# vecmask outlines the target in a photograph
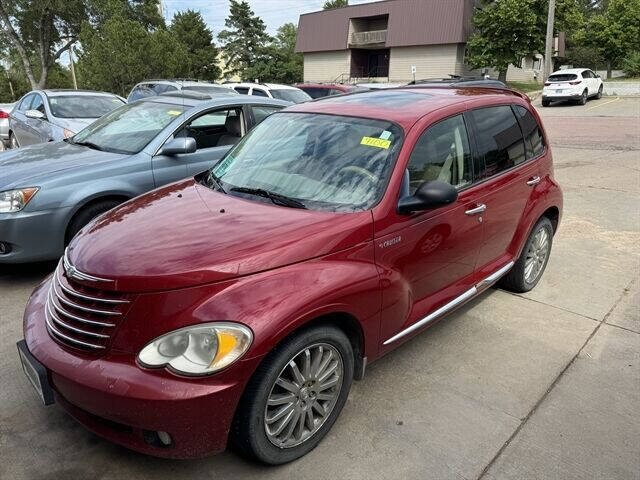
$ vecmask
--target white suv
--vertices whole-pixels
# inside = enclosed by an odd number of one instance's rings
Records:
[[[253,83],[247,82],[245,83],[224,83],[223,85],[233,89],[240,94],[251,95],[273,98],[287,101],[295,103],[300,103],[308,101],[312,99],[308,94],[299,88],[281,84],[265,83]]]
[[[237,93],[226,85],[221,85],[204,81],[180,79],[155,79],[141,82],[134,86],[127,98],[128,103],[139,99],[157,95],[168,92],[184,90],[187,91],[195,91],[201,93],[212,95],[218,95],[233,94]]]
[[[591,70],[587,69],[567,69],[554,72],[548,78],[544,85],[542,96],[542,107],[549,106],[551,101],[560,101],[569,100],[576,101],[582,105],[586,104],[589,97],[601,98],[603,89],[603,83],[601,78]]]

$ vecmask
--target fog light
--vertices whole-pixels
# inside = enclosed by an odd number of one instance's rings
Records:
[[[0,242],[0,255],[4,255],[10,253],[11,251],[11,245],[7,243],[3,242]]]
[[[170,445],[172,442],[171,436],[166,432],[162,431],[158,431],[157,434],[160,441],[166,446]]]

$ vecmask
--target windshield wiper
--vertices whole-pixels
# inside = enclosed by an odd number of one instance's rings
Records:
[[[104,151],[104,149],[100,146],[96,144],[91,142],[85,141],[78,142],[74,141],[73,144],[76,145],[84,146],[100,151]]]
[[[215,175],[212,171],[209,171],[208,174],[209,184],[214,184],[221,192],[226,194],[227,193],[223,187],[221,183],[220,178]]]
[[[295,208],[306,209],[307,207],[301,202],[292,198],[263,189],[258,188],[240,187],[235,187],[230,190],[232,191],[242,193],[252,194],[257,196],[261,196],[270,199],[274,204],[278,204],[284,206]]]

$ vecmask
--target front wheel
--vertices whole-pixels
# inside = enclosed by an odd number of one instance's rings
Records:
[[[354,368],[354,354],[349,340],[342,331],[330,324],[303,330],[278,345],[261,364],[247,386],[237,409],[232,432],[234,442],[244,454],[265,463],[274,465],[289,462],[303,456],[315,447],[329,431],[336,420],[346,401],[352,381]]]
[[[520,256],[508,274],[501,279],[500,285],[506,289],[518,293],[523,293],[529,291],[534,288],[542,276],[548,262],[551,250],[553,238],[553,226],[548,218],[542,217],[535,225],[524,247]]]

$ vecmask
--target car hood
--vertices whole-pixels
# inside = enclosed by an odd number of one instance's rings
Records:
[[[97,118],[56,118],[55,123],[59,126],[67,129],[75,133],[79,132],[83,129],[97,120]]]
[[[37,180],[49,178],[53,173],[90,164],[94,166],[97,162],[115,160],[127,155],[99,151],[82,146],[75,145],[65,142],[50,142],[25,147],[0,153],[0,189],[15,187],[37,186]]]
[[[347,214],[288,208],[244,199],[214,191],[190,179],[161,188],[125,203],[92,222],[77,235],[69,247],[68,259],[80,271],[109,281],[100,282],[100,288],[129,292],[141,292],[173,289],[210,283],[280,267],[348,248],[371,240],[373,235],[372,213],[364,212]]]

